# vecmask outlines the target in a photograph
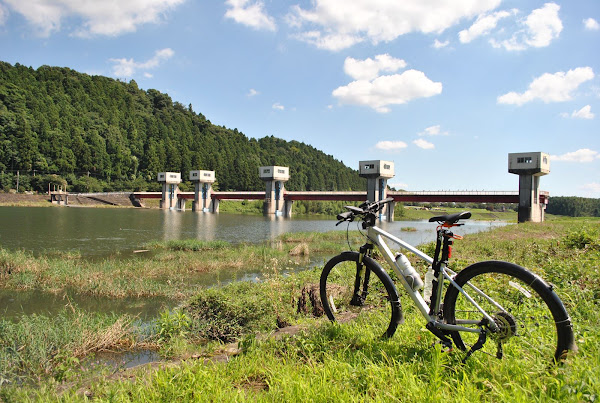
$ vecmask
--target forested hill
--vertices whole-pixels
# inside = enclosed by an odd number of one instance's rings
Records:
[[[39,178],[49,174],[57,174],[81,191],[122,190],[143,190],[156,188],[156,173],[164,171],[180,172],[186,180],[191,169],[215,170],[219,190],[263,190],[263,185],[258,176],[258,167],[265,165],[290,166],[291,179],[285,187],[291,190],[364,190],[365,184],[356,171],[347,167],[341,162],[306,144],[294,141],[285,141],[271,136],[259,139],[249,138],[237,130],[214,125],[202,115],[154,89],[141,90],[133,80],[128,83],[101,76],[91,76],[66,68],[43,66],[37,69],[0,62],[0,185],[5,189],[15,187],[15,175],[19,170],[21,191],[44,187]]]

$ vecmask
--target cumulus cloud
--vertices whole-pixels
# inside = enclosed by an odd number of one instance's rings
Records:
[[[276,110],[280,110],[281,111],[285,110],[285,107],[281,104],[277,102],[272,105],[272,109]]]
[[[423,139],[417,139],[412,142],[418,147],[424,149],[433,149],[435,148],[434,144]]]
[[[524,50],[530,47],[544,47],[549,46],[552,40],[558,38],[563,28],[562,22],[558,14],[560,6],[554,3],[547,3],[542,7],[532,11],[525,20],[521,22],[522,28],[513,34],[512,38],[501,41],[497,41],[493,39],[489,42],[495,47],[502,47],[510,51],[515,51]]]
[[[379,76],[381,71],[394,72],[407,64],[402,60],[394,58],[386,54],[377,56],[373,59],[358,60],[351,58],[346,58],[344,68],[347,74],[356,79],[347,85],[336,88],[331,94],[343,104],[351,104],[368,106],[381,113],[386,113],[390,111],[389,105],[398,104],[404,104],[414,99],[433,96],[442,92],[442,84],[431,80],[421,71],[409,70],[400,74],[384,75]]]
[[[546,103],[567,101],[572,99],[572,93],[583,83],[594,78],[594,74],[591,67],[581,67],[565,72],[559,72],[552,74],[546,73],[539,77],[535,78],[529,86],[528,90],[522,93],[512,92],[499,96],[496,101],[500,104],[513,104],[519,106],[536,99],[539,99]]]
[[[440,33],[467,18],[471,18],[494,9],[500,4],[500,0],[442,0],[433,4],[419,0],[390,1],[386,0],[354,0],[350,2],[343,0],[313,0],[308,10],[295,5],[287,17],[288,24],[292,27],[302,30],[296,37],[320,48],[336,51],[347,48],[357,43],[370,41],[374,44],[393,40],[402,35],[414,32],[433,33]]]
[[[508,17],[517,13],[516,9],[511,11],[501,11],[486,15],[480,15],[474,23],[467,29],[459,32],[459,39],[461,43],[468,43],[480,36],[489,34],[497,25],[499,20]]]
[[[399,151],[407,147],[406,143],[402,141],[379,141],[375,146],[376,149],[383,151],[394,152]]]
[[[99,1],[95,0],[37,0],[33,1],[11,0],[4,0],[5,5],[15,12],[20,14],[38,31],[39,35],[46,37],[62,28],[63,21],[69,18],[79,24],[71,29],[73,34],[79,36],[105,35],[114,36],[128,32],[134,32],[140,24],[160,22],[167,11],[181,4],[185,0],[130,0],[126,1],[114,0]]]
[[[591,18],[588,18],[583,21],[584,25],[587,30],[600,30],[600,25],[595,19]]]
[[[561,161],[570,162],[587,163],[592,162],[595,160],[600,159],[600,154],[599,152],[586,148],[584,149],[580,149],[576,151],[560,155],[552,155],[551,158],[552,161]]]
[[[226,3],[229,8],[226,12],[225,17],[230,18],[239,23],[250,27],[254,29],[261,30],[275,31],[277,28],[274,18],[268,15],[265,10],[263,1],[237,0],[227,0]]]
[[[435,39],[433,44],[432,46],[436,49],[440,49],[445,47],[449,45],[450,42],[447,40],[443,42],[442,42],[437,39]]]
[[[425,128],[423,132],[418,133],[420,137],[421,136],[432,136],[442,135],[446,135],[450,134],[446,131],[442,131],[441,129],[441,125],[436,125]]]
[[[371,80],[379,76],[381,72],[395,72],[407,66],[406,61],[392,57],[388,54],[376,55],[375,60],[368,58],[364,60],[359,60],[349,57],[346,58],[344,64],[344,72],[356,80]]]
[[[586,105],[579,110],[573,111],[571,115],[569,115],[573,118],[586,119],[593,119],[595,115],[591,111],[591,107],[590,105]]]
[[[260,94],[260,92],[253,88],[251,88],[248,93],[247,95],[248,97],[252,97],[256,96]]]
[[[116,57],[108,60],[114,63],[113,70],[113,74],[118,77],[125,78],[129,78],[134,76],[138,70],[146,70],[153,69],[159,66],[160,64],[169,59],[174,55],[174,51],[169,48],[164,48],[166,49],[157,50],[152,58],[144,62],[137,62],[132,58],[129,59],[125,58],[116,59]],[[153,76],[149,73],[144,71],[144,76],[148,78]]]

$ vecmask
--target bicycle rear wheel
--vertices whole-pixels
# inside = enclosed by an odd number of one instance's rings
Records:
[[[489,261],[474,264],[462,270],[453,280],[492,317],[498,328],[496,332],[489,332],[486,342],[481,350],[498,358],[506,357],[525,360],[532,363],[536,360],[560,359],[567,351],[574,349],[573,334],[570,319],[562,302],[549,285],[538,276],[520,266],[511,263],[498,261]],[[453,286],[449,286],[444,299],[443,316],[447,323],[477,328],[477,322],[483,319],[483,315]],[[451,332],[451,336],[456,346],[463,350],[470,348],[477,342],[478,334],[466,332]]]
[[[344,252],[328,261],[324,267],[320,280],[320,295],[325,313],[330,320],[344,323],[356,320],[362,320],[369,326],[380,327],[383,332],[383,337],[391,337],[402,320],[402,315],[400,303],[397,291],[390,277],[379,264],[369,257],[364,257],[362,263],[359,262],[359,252]]]

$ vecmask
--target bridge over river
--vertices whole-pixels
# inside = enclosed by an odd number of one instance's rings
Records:
[[[517,153],[509,154],[509,173],[519,174],[519,191],[389,191],[386,181],[394,176],[394,162],[381,160],[359,161],[359,175],[367,180],[367,188],[365,192],[359,191],[286,191],[285,184],[290,178],[289,167],[275,166],[266,166],[258,168],[260,177],[265,183],[265,191],[237,191],[229,192],[212,190],[212,185],[216,180],[215,172],[202,170],[190,171],[189,180],[194,184],[195,192],[180,192],[178,185],[181,181],[181,173],[173,172],[158,172],[158,180],[162,185],[162,192],[134,192],[130,197],[141,205],[144,199],[160,199],[160,208],[185,210],[187,200],[192,200],[192,211],[219,213],[219,205],[222,200],[264,200],[264,215],[274,214],[291,217],[293,202],[302,200],[319,201],[347,201],[351,202],[376,201],[389,197],[394,199],[381,211],[380,218],[392,221],[395,204],[399,202],[436,202],[519,203],[518,221],[543,221],[545,208],[550,193],[539,190],[539,177],[549,173],[549,155],[538,152],[536,153]],[[52,193],[52,200],[60,204],[68,204],[68,196],[62,192]]]
[[[403,191],[387,191],[386,197],[394,198],[394,203],[400,202],[405,203],[429,202],[486,203],[494,204],[501,203],[519,203],[519,191],[417,191],[413,192]],[[283,206],[282,215],[288,217],[292,215],[293,201],[337,201],[362,202],[368,199],[367,192],[362,191],[285,191],[282,198]],[[210,193],[211,205],[207,212],[218,213],[220,202],[224,200],[267,200],[267,192],[261,191],[214,191]],[[193,192],[179,192],[176,197],[181,201],[177,205],[180,210],[185,210],[185,201],[194,200],[198,196]],[[133,192],[132,197],[139,200],[150,199],[162,199],[162,192]],[[539,192],[540,203],[545,205],[549,196],[548,192]],[[388,215],[388,220],[392,221],[394,216]],[[394,211],[392,206],[389,211]]]

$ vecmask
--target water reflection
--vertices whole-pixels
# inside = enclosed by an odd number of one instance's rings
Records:
[[[266,217],[253,215],[200,213],[153,209],[48,208],[19,207],[0,207],[0,247],[10,249],[23,249],[38,254],[48,250],[79,253],[83,256],[103,257],[116,254],[129,255],[133,250],[142,249],[145,243],[155,240],[187,239],[212,240],[225,240],[233,243],[272,240],[287,232],[321,232],[337,230],[346,231],[346,225],[335,226],[335,220],[311,217],[296,217],[289,219],[274,216]],[[412,244],[419,244],[434,240],[436,225],[423,221],[382,223],[381,227]],[[455,232],[462,234],[475,232],[506,224],[501,222],[483,222],[471,221]],[[402,227],[411,227],[417,230],[410,232],[402,231]],[[351,223],[350,230],[358,229],[357,223]]]

